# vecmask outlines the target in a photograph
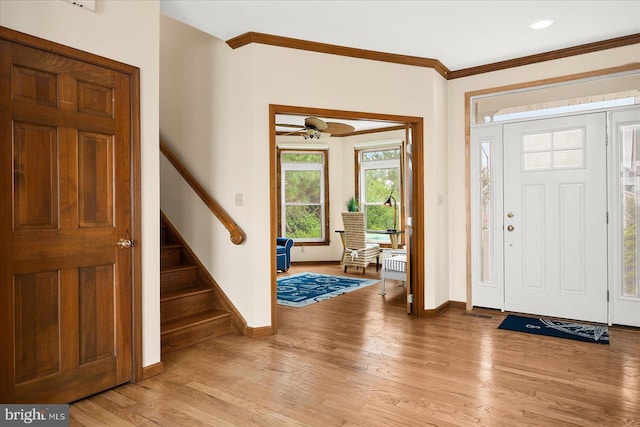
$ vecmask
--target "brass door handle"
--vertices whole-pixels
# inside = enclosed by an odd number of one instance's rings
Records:
[[[117,242],[117,246],[121,249],[125,249],[129,248],[133,245],[131,240],[125,239],[121,239]]]
[[[515,227],[513,225],[509,225],[507,228],[508,231],[511,232],[513,231]]]

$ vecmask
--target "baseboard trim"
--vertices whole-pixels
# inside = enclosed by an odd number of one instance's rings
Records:
[[[271,326],[267,326],[255,328],[248,326],[245,329],[245,335],[253,338],[254,337],[260,337],[274,335],[273,329]]]
[[[442,314],[451,308],[466,308],[466,302],[452,301],[449,300],[434,309],[427,309],[423,311],[423,317],[436,317]]]
[[[450,308],[466,309],[466,302],[460,301],[449,301],[450,305]]]
[[[160,374],[164,372],[164,365],[162,361],[161,361],[154,364],[146,366],[143,367],[142,372],[142,380],[144,380],[155,376]]]

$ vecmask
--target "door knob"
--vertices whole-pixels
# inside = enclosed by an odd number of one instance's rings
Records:
[[[509,225],[507,228],[507,230],[511,232],[513,231],[515,227],[513,225]]]
[[[123,249],[130,248],[132,245],[132,241],[127,239],[121,239],[117,242],[117,246],[121,249]]]

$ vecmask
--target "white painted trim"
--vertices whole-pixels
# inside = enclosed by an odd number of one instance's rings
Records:
[[[622,248],[623,244],[622,221],[623,208],[621,203],[620,184],[620,178],[622,174],[618,127],[625,123],[637,123],[637,118],[640,108],[637,107],[613,112],[608,115],[609,161],[608,191],[610,196],[608,202],[609,222],[608,226],[609,232],[608,246],[609,254],[609,313],[608,324],[624,324],[636,327],[640,326],[640,314],[633,320],[631,313],[640,313],[640,302],[639,298],[621,296],[621,284],[623,280],[622,264],[623,254]]]
[[[392,138],[394,139],[389,139],[369,141],[359,142],[354,145],[354,150],[358,150],[378,148],[399,147],[403,144],[403,139],[399,138]]]
[[[299,143],[277,142],[277,148],[281,149],[292,150],[302,150],[306,151],[323,150],[328,150],[330,145],[326,144],[309,143],[305,144]]]
[[[471,213],[472,275],[472,305],[482,307],[504,310],[503,249],[502,243],[503,237],[502,164],[502,124],[495,124],[472,130],[471,141]],[[491,143],[492,184],[491,199],[493,201],[491,222],[493,225],[492,235],[491,260],[492,281],[488,282],[481,282],[481,249],[480,194],[480,167],[481,161],[479,144],[486,141]]]

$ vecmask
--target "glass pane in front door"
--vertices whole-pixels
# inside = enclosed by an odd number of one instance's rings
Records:
[[[639,297],[638,281],[640,264],[638,260],[638,242],[639,236],[637,232],[639,217],[638,203],[640,202],[640,159],[638,153],[640,141],[640,124],[620,126],[620,136],[622,164],[621,179],[622,226],[623,230],[622,255],[623,268],[620,294],[625,297]]]

